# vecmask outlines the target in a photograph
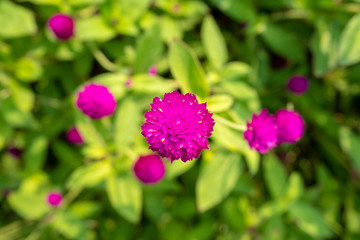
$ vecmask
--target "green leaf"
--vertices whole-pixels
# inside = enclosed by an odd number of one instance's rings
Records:
[[[223,112],[230,109],[234,101],[232,97],[228,95],[224,94],[216,94],[218,95],[213,95],[203,99],[204,100],[202,101],[207,103],[207,109],[211,112],[215,112],[215,113],[219,112]]]
[[[360,61],[360,45],[359,47],[358,43],[360,40],[360,14],[356,14],[358,15],[353,16],[350,20],[346,25],[341,35],[339,51],[339,64],[343,66],[350,65],[356,63]]]
[[[196,184],[196,200],[197,208],[202,212],[206,211],[216,205],[224,199],[234,188],[242,169],[240,158],[238,154],[232,153],[226,153],[219,152],[209,159],[205,159],[205,161],[203,165]]]
[[[287,196],[287,200],[294,200],[298,199],[302,197],[304,193],[304,188],[305,188],[304,184],[304,180],[303,180],[301,175],[297,172],[292,172],[290,176],[288,182],[290,183],[288,184],[286,196]]]
[[[68,0],[68,4],[73,5],[71,6],[76,6],[89,5],[100,4],[104,2],[104,0]]]
[[[161,38],[161,30],[159,25],[155,24],[152,28],[147,31],[143,36],[139,38],[137,45],[136,52],[136,57],[134,65],[134,73],[145,73],[149,70],[150,66],[154,64],[159,58],[162,52],[164,47]]]
[[[247,106],[247,108],[253,112],[257,112],[261,109],[261,105],[259,97],[257,91],[244,82],[236,81],[222,81],[221,84],[222,88],[228,93],[235,97],[235,98],[239,100]]]
[[[208,83],[206,81],[204,73],[198,60],[194,52],[184,43],[178,40],[176,40],[171,44],[169,54],[169,58],[170,68],[173,75],[179,83],[181,87],[183,93],[191,92],[204,98],[208,96],[210,91]]]
[[[34,16],[32,12],[26,8],[20,6],[11,2],[11,1],[4,0],[0,2],[0,20],[1,24],[0,33],[0,38],[13,38],[26,36],[35,34],[37,30],[37,27]]]
[[[194,160],[186,162],[179,160],[171,162],[169,161],[165,161],[166,171],[166,176],[168,179],[172,179],[178,176],[183,174],[192,168],[195,164],[197,160],[195,158]]]
[[[338,45],[340,33],[340,27],[334,22],[330,22],[326,19],[322,19],[317,22],[316,28],[316,32],[312,40],[311,46],[314,55],[313,68],[314,74],[317,76],[321,76],[323,75],[336,66],[338,59]]]
[[[330,238],[333,234],[333,233],[328,226],[324,220],[324,216],[315,208],[312,206],[302,202],[296,202],[290,206],[289,210],[289,214],[292,219],[296,222],[298,227],[311,236],[318,239],[318,238],[325,239]]]
[[[118,152],[122,152],[132,144],[137,135],[140,135],[140,131],[139,129],[141,118],[141,114],[140,110],[135,102],[131,98],[127,98],[122,101],[116,114],[115,121],[115,136],[114,134],[115,141],[115,145]]]
[[[360,172],[360,147],[359,149],[360,143],[360,136],[355,134],[351,132],[349,128],[343,127],[339,129],[339,135],[340,143],[343,150],[350,156],[353,167],[359,172]]]
[[[45,163],[46,158],[48,149],[49,141],[45,136],[40,135],[38,136],[33,136],[24,154],[25,167],[25,171],[28,173],[33,173],[37,171],[42,169]]]
[[[104,160],[97,162],[86,165],[81,166],[74,171],[70,176],[66,184],[67,188],[71,189],[76,188],[84,188],[96,186],[104,180],[111,170],[109,162],[105,160]]]
[[[165,79],[160,76],[156,75],[157,76],[151,76],[147,74],[137,74],[132,78],[133,82],[131,89],[139,93],[163,94],[165,93],[174,91],[176,89],[177,85],[174,81]]]
[[[15,73],[16,78],[22,81],[26,82],[39,81],[43,73],[43,70],[41,64],[33,59],[24,57],[25,58],[21,58],[16,62],[15,67]]]
[[[139,222],[141,216],[142,208],[142,192],[140,184],[135,180],[133,176],[129,175],[130,174],[116,176],[115,174],[111,174],[108,178],[106,184],[107,193],[111,204],[116,211],[123,217],[130,222],[135,224]]]
[[[217,144],[218,144],[232,151],[236,151],[242,153],[243,153],[249,150],[249,146],[246,140],[243,138],[242,133],[236,132],[224,125],[218,122],[217,121],[215,125],[214,126],[213,138]]]
[[[247,163],[247,165],[251,174],[254,175],[258,172],[260,164],[260,155],[257,151],[249,149],[249,150],[244,152],[244,156]]]
[[[20,216],[26,219],[30,219],[32,220],[39,219],[44,216],[44,215],[50,211],[50,207],[47,205],[46,200],[46,194],[30,193],[16,192],[12,192],[8,197],[8,201],[11,208],[15,210]]]
[[[287,178],[285,169],[276,157],[272,155],[267,155],[263,161],[264,161],[264,171],[265,183],[272,197],[275,199],[279,198],[285,194],[287,186]]]
[[[214,4],[222,11],[230,17],[239,22],[246,21],[252,23],[255,19],[255,10],[252,4],[252,0],[240,0],[242,1],[236,0],[212,0],[210,1]]]
[[[0,150],[2,150],[6,144],[8,139],[13,131],[13,130],[10,125],[8,125],[6,121],[1,116],[0,119]]]
[[[87,234],[85,222],[84,222],[70,211],[69,210],[66,210],[62,211],[58,211],[54,216],[54,217],[51,222],[52,227],[58,232],[64,236],[69,239],[89,239],[89,235]]]
[[[216,22],[212,16],[208,16],[204,18],[201,29],[201,39],[207,56],[212,65],[217,69],[220,69],[228,60],[228,53],[226,43],[222,34]]]
[[[35,96],[33,92],[29,89],[16,82],[15,80],[11,80],[10,85],[9,83],[9,88],[11,92],[11,96],[14,102],[21,111],[26,112],[30,112],[32,109],[34,105],[35,100]]]
[[[280,55],[290,59],[294,61],[302,61],[304,58],[304,50],[300,41],[290,32],[274,24],[267,23],[264,31],[261,36],[262,36],[264,40],[271,49],[276,53]]]
[[[103,19],[99,16],[96,16],[87,18],[83,19],[79,19],[77,22],[76,31],[76,36],[78,36],[80,40],[89,41],[94,41],[105,42],[111,39],[116,35],[113,29],[108,26]]]

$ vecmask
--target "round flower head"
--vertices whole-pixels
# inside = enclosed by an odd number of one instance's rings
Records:
[[[64,14],[59,13],[54,15],[50,18],[48,22],[48,26],[58,39],[63,40],[67,40],[71,38],[74,34],[74,21],[71,17]]]
[[[54,207],[56,207],[61,204],[63,197],[61,193],[57,192],[50,192],[47,196],[47,200],[48,204]]]
[[[66,136],[67,140],[71,143],[79,145],[83,144],[84,142],[79,132],[76,127],[73,127],[67,131]]]
[[[108,88],[102,85],[92,83],[85,86],[83,90],[79,92],[77,100],[77,106],[83,113],[87,115],[93,119],[97,119],[111,115],[114,111],[116,107],[116,102],[114,97],[108,89]]]
[[[277,112],[275,116],[276,120],[276,123],[278,127],[278,137],[279,143],[294,143],[300,139],[303,136],[305,127],[305,123],[301,116],[296,112],[283,109],[282,109],[278,111]]]
[[[261,153],[266,153],[270,149],[275,148],[278,144],[278,136],[277,127],[274,116],[268,114],[267,109],[263,109],[259,115],[253,114],[251,122],[247,122],[247,129],[244,133],[244,137],[248,142],[250,147],[255,149]]]
[[[165,171],[164,163],[158,155],[147,155],[145,156],[140,156],[138,160],[135,163],[133,169],[136,176],[140,181],[146,184],[151,183],[155,183],[159,181],[163,178]]]
[[[307,78],[303,76],[299,75],[296,75],[289,79],[287,86],[289,90],[295,94],[300,95],[306,92],[308,88],[309,83]]]
[[[145,112],[145,120],[142,126],[142,135],[146,138],[151,150],[156,151],[163,157],[168,157],[171,161],[179,159],[185,162],[199,157],[202,150],[207,149],[209,144],[207,138],[211,136],[213,130],[214,122],[212,118],[212,114],[206,108],[206,103],[199,104],[194,94],[188,93],[184,95],[174,91],[175,92],[165,94],[163,99],[155,97],[151,106],[151,111]]]

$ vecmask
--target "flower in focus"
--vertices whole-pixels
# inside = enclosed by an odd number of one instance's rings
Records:
[[[295,75],[289,79],[287,86],[289,90],[295,94],[299,95],[303,94],[307,91],[309,83],[308,79],[306,77],[299,75]]]
[[[305,123],[301,116],[296,112],[283,109],[281,109],[276,113],[275,118],[277,120],[275,120],[278,127],[278,137],[279,143],[294,143],[300,139],[303,136],[305,127]]]
[[[74,34],[74,21],[71,17],[64,14],[58,13],[49,18],[48,25],[57,38],[64,41],[70,39]]]
[[[84,142],[79,132],[76,127],[73,127],[67,131],[66,136],[67,140],[71,143],[79,145],[83,144]]]
[[[155,183],[159,181],[163,178],[165,171],[165,167],[163,162],[161,158],[157,155],[151,154],[153,155],[140,156],[138,160],[135,163],[133,169],[136,176],[140,181],[146,184],[151,183]]]
[[[90,83],[90,84],[85,86],[83,90],[79,92],[77,100],[77,107],[86,115],[87,115],[93,119],[97,119],[111,115],[114,111],[116,107],[116,102],[114,97],[107,87],[99,84]]]
[[[149,68],[148,73],[150,76],[153,76],[157,75],[157,67],[154,65],[153,65]]]
[[[277,127],[274,116],[270,115],[266,109],[263,109],[259,115],[253,114],[251,122],[247,122],[247,129],[244,133],[244,137],[248,142],[250,147],[255,149],[261,153],[266,153],[270,149],[275,148],[278,144],[278,134]]]
[[[53,191],[54,192],[50,192],[47,196],[47,200],[48,204],[54,207],[56,207],[61,204],[63,197],[61,193]]]
[[[185,162],[194,158],[198,158],[203,149],[208,149],[209,144],[207,138],[212,135],[213,127],[215,123],[206,107],[206,103],[199,104],[195,95],[190,93],[184,94],[174,91],[174,92],[165,94],[163,99],[155,97],[151,106],[151,111],[145,112],[145,120],[142,126],[142,135],[146,138],[149,145],[149,149],[156,151],[163,157],[168,157],[171,161],[180,159]]]

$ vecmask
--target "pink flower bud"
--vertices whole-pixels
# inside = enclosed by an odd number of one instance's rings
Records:
[[[138,160],[135,163],[133,169],[136,176],[140,181],[146,184],[153,183],[155,183],[159,181],[163,178],[165,171],[164,163],[163,162],[161,158],[157,155],[146,155],[144,156],[140,156]]]
[[[48,22],[48,25],[51,30],[59,40],[65,40],[63,41],[70,39],[74,34],[74,21],[71,17],[61,13],[57,13],[50,18]]]
[[[56,207],[60,205],[63,199],[63,197],[61,193],[54,191],[50,192],[47,196],[47,200],[48,204],[54,207]]]
[[[289,79],[287,86],[289,90],[295,94],[299,95],[303,94],[307,91],[309,83],[308,79],[305,77],[300,75],[296,75]]]
[[[80,145],[84,143],[84,142],[79,132],[76,127],[73,127],[67,131],[66,136],[67,140],[71,143],[78,145]]]

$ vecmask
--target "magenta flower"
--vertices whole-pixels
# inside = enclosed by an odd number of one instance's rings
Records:
[[[63,197],[61,193],[54,191],[50,192],[47,196],[47,200],[48,204],[54,207],[56,207],[60,205],[63,199]]]
[[[48,25],[51,30],[59,40],[63,40],[64,41],[70,39],[74,34],[74,21],[71,17],[61,13],[57,13],[50,18],[48,22]]]
[[[157,75],[157,67],[154,65],[153,65],[149,68],[148,73],[150,76],[153,76]]]
[[[153,155],[140,156],[136,162],[135,163],[133,169],[136,176],[140,181],[146,184],[153,183],[155,183],[159,181],[163,178],[165,172],[165,168],[164,164],[162,160],[158,155],[152,154]]]
[[[93,119],[97,119],[111,115],[114,111],[116,107],[116,102],[114,97],[108,89],[108,88],[102,85],[98,84],[91,83],[85,86],[83,90],[79,92],[77,100],[77,107],[86,115],[87,115]]]
[[[301,116],[296,112],[283,109],[281,109],[276,113],[275,118],[277,120],[275,120],[278,127],[278,137],[279,143],[294,143],[300,139],[303,136],[305,127],[305,123]]]
[[[209,144],[207,138],[212,135],[213,127],[215,123],[206,107],[206,103],[199,104],[194,94],[188,93],[184,95],[174,91],[175,92],[165,94],[163,99],[155,97],[151,106],[151,111],[145,112],[145,120],[142,126],[142,134],[146,139],[150,149],[158,152],[160,156],[169,158],[171,161],[180,159],[185,162],[194,158],[199,158],[200,154],[203,149],[208,149]]]
[[[277,127],[274,116],[270,115],[266,109],[263,109],[259,115],[253,114],[251,122],[247,122],[247,129],[244,133],[244,137],[248,142],[250,147],[255,149],[261,153],[266,153],[270,149],[275,148],[278,144],[278,136]]]
[[[303,94],[307,91],[309,83],[308,79],[306,77],[299,75],[295,75],[289,79],[287,86],[289,90],[295,94],[299,95]]]
[[[79,132],[76,127],[73,127],[67,131],[66,136],[67,140],[71,143],[78,145],[80,145],[84,143],[84,142]]]

